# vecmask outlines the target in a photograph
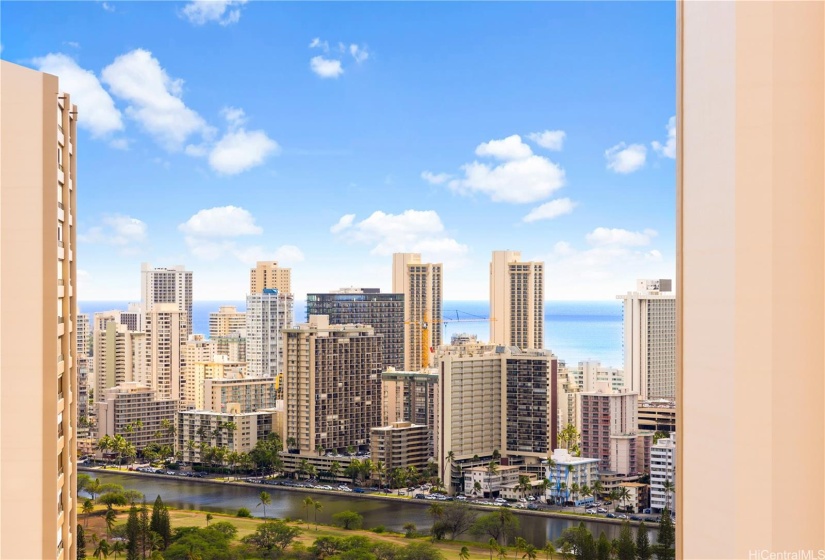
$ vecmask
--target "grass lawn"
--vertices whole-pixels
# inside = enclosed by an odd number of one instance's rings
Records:
[[[324,536],[344,537],[358,535],[365,536],[372,540],[390,542],[403,546],[415,540],[430,542],[429,536],[418,539],[409,539],[396,533],[376,533],[364,530],[346,530],[336,527],[319,524],[317,528],[313,523],[308,524],[302,521],[291,521],[290,525],[298,527],[303,531],[297,540],[306,546],[311,546],[315,539]],[[479,543],[452,541],[435,541],[434,545],[443,553],[446,559],[457,559],[462,546],[467,546],[470,552],[470,560],[489,560],[490,552],[488,547]],[[78,514],[78,522],[87,527],[87,543],[90,543],[90,534],[95,534],[97,538],[106,538],[106,527],[104,517],[106,506],[97,505],[94,513],[88,517],[82,514]],[[187,526],[206,527],[206,512],[187,510],[177,510],[169,509],[170,519],[173,528]],[[259,518],[240,518],[225,514],[213,513],[212,523],[219,521],[228,521],[238,528],[238,539],[255,532],[256,527],[264,521]],[[116,508],[119,512],[116,524],[125,522],[128,515],[128,508]],[[87,553],[93,550],[93,546],[87,545]]]

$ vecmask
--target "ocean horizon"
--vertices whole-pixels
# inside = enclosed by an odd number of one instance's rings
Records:
[[[560,359],[571,365],[586,360],[597,360],[606,366],[623,368],[622,333],[622,304],[621,300],[609,301],[545,301],[545,347],[551,350]],[[449,300],[444,302],[443,317],[447,322],[444,326],[444,341],[449,342],[450,337],[457,333],[476,334],[481,342],[489,339],[489,327],[486,319],[489,315],[489,302],[482,300],[467,301]],[[231,305],[245,311],[245,300],[209,301],[193,301],[193,332],[208,335],[209,315],[223,305]],[[127,310],[129,301],[83,301],[78,304],[79,312],[90,314],[114,309]],[[306,318],[306,300],[295,300],[295,322],[303,322]]]

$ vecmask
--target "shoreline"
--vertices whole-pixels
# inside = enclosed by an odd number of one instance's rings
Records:
[[[266,489],[271,492],[273,488],[279,490],[291,492],[337,496],[341,497],[344,493],[339,491],[310,488],[281,486],[274,486],[265,484],[236,481],[220,481],[208,478],[185,478],[188,482],[247,487]],[[585,521],[620,525],[627,521],[634,527],[638,527],[642,523],[638,521],[566,513],[553,511],[538,511],[522,509],[508,508],[516,515],[528,515],[536,517],[545,517],[577,521]],[[362,500],[397,501],[402,500],[407,503],[424,507],[429,505],[429,501],[390,495],[377,495],[373,493],[347,493],[346,497],[355,500]],[[78,465],[76,470],[91,473],[100,472],[166,480],[180,480],[182,479],[161,474],[147,473],[125,470],[121,471],[110,469],[94,468],[83,465]],[[472,509],[486,512],[497,511],[497,507],[469,503],[468,506]],[[646,527],[655,528],[657,522],[651,521]]]

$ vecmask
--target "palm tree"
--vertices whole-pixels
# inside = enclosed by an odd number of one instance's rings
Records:
[[[573,495],[573,499],[574,503],[577,502],[578,494],[580,490],[578,483],[574,482],[571,487],[571,491]]]
[[[383,487],[383,479],[386,474],[386,468],[385,464],[381,461],[377,461],[374,465],[374,473],[378,475],[379,487]]]
[[[264,515],[264,519],[266,519],[266,505],[271,504],[271,497],[266,491],[262,491],[259,496],[260,501],[257,507],[263,505]]]
[[[318,512],[322,510],[323,507],[320,501],[314,500],[313,505],[315,513],[315,527],[317,531],[318,525],[317,518]]]
[[[518,553],[522,550],[526,548],[527,544],[526,540],[521,537],[517,537],[514,544],[515,548],[515,553],[514,560],[518,557]]]
[[[307,525],[308,523],[308,516],[309,508],[314,506],[314,502],[313,498],[312,498],[308,496],[302,501],[305,511]]]
[[[596,500],[598,500],[604,489],[601,481],[597,480],[593,485],[592,490],[592,492]]]
[[[315,449],[318,454],[319,458],[324,452],[324,448],[322,445],[318,444]]]
[[[110,537],[111,535],[111,531],[113,528],[116,520],[117,512],[111,508],[107,510],[105,516],[105,521],[107,529],[107,536]]]
[[[334,479],[338,477],[341,473],[341,469],[340,465],[338,461],[333,461],[329,469],[329,473]]]
[[[126,552],[126,547],[122,541],[116,540],[113,544],[111,548],[111,553],[114,554],[115,559],[117,560],[119,554]]]
[[[85,489],[91,496],[91,498],[94,502],[97,494],[99,494],[102,486],[102,484],[98,478],[96,478],[88,484]]]
[[[665,509],[669,511],[670,509],[670,501],[671,495],[675,493],[675,485],[670,480],[666,480],[663,484],[663,489],[666,494],[665,496],[666,500],[666,504]]]
[[[460,549],[459,556],[460,560],[469,560],[470,556],[470,554],[469,550],[467,546],[462,546],[461,551]]]
[[[630,499],[630,493],[627,487],[626,486],[622,486],[618,492],[618,496],[626,511],[626,507],[625,502]]]
[[[92,499],[87,499],[83,502],[82,509],[82,513],[86,516],[84,521],[85,527],[88,527],[88,521],[89,517],[94,511],[94,503]]]
[[[546,560],[552,560],[553,556],[556,552],[556,549],[552,542],[547,542],[542,550],[545,552],[546,556]]]
[[[479,481],[475,481],[474,484],[473,491],[473,495],[475,496],[477,492],[481,492],[482,488],[482,487]]]
[[[99,559],[105,558],[109,557],[110,549],[108,541],[104,540],[100,540],[97,545],[92,555]]]
[[[493,460],[487,465],[488,483],[489,496],[492,497],[493,493],[492,488],[492,484],[491,480],[493,475],[498,473],[498,469],[497,465]]]
[[[490,538],[488,542],[488,545],[490,549],[490,559],[492,560],[493,555],[493,551],[498,549],[498,541],[494,538]]]
[[[504,560],[506,558],[507,550],[505,546],[498,546],[498,557],[500,560]]]
[[[209,522],[213,519],[213,515],[211,513],[207,513],[206,516],[206,523],[207,527],[209,526]]]
[[[531,560],[535,560],[537,558],[538,550],[534,545],[528,544],[525,549],[525,555],[524,553],[523,558],[525,557]]]
[[[619,493],[616,489],[612,489],[609,494],[608,496],[613,506],[614,513],[616,510],[616,501],[617,501],[619,497]]]

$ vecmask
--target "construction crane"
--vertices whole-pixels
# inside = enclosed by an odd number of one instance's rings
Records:
[[[428,338],[430,325],[430,321],[426,311],[421,321],[405,321],[404,324],[411,325],[417,325],[421,327],[420,331],[421,337],[421,350],[420,361],[422,369],[429,366],[429,354],[435,351],[430,347]],[[456,319],[446,318],[442,317],[439,322],[445,325],[453,323],[476,322],[484,322],[495,321],[495,318],[487,318],[457,310],[450,310],[455,311]],[[458,313],[464,313],[472,318],[461,318]]]

